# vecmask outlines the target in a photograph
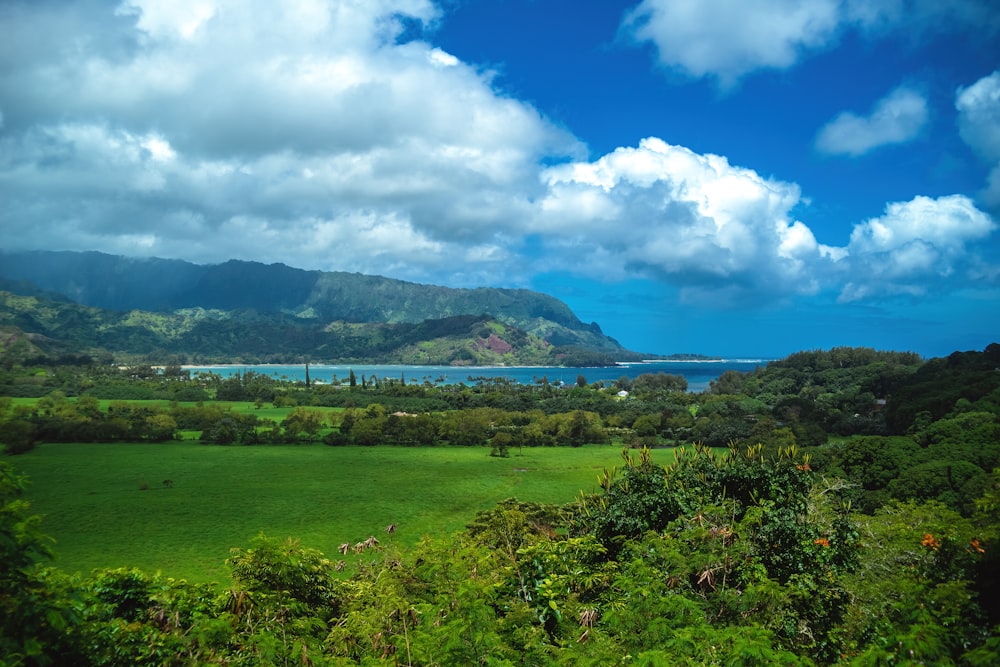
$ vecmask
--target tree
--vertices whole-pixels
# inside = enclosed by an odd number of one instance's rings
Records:
[[[626,540],[637,538],[651,530],[660,530],[681,511],[675,496],[666,484],[667,476],[664,467],[654,463],[649,450],[644,448],[640,451],[638,459],[626,449],[622,453],[625,464],[621,470],[606,471],[601,483],[604,492],[598,501],[585,501],[586,511],[590,516],[585,522],[613,558],[617,554]]]
[[[309,410],[298,406],[281,423],[289,440],[314,440],[319,432],[326,426],[323,414],[316,410]]]
[[[168,414],[159,412],[146,418],[147,434],[147,439],[156,442],[161,442],[172,439],[177,429],[177,422]]]
[[[384,426],[384,434],[387,442],[409,446],[427,446],[436,444],[438,434],[437,419],[427,414],[394,413],[387,416]]]
[[[650,414],[645,414],[638,416],[632,426],[636,435],[641,437],[656,436],[660,430],[660,415]]]
[[[608,438],[601,424],[600,418],[597,414],[575,409],[572,413],[549,416],[549,420],[555,428],[555,438],[557,444],[578,447],[588,443],[606,442]]]
[[[480,408],[445,414],[442,418],[439,427],[439,431],[442,438],[452,445],[467,446],[482,446],[486,444],[490,436],[491,424],[495,424],[494,418],[499,411]]]
[[[681,392],[686,391],[688,385],[687,380],[683,376],[665,373],[666,372],[660,372],[656,373],[644,373],[639,375],[633,380],[632,385],[633,390],[637,392]]]
[[[741,394],[745,378],[744,374],[734,370],[727,370],[716,379],[710,382],[710,392],[714,394]]]
[[[387,418],[384,414],[384,410],[380,411],[368,411],[366,410],[361,417],[354,422],[349,431],[351,439],[355,444],[367,446],[374,446],[384,443],[384,434]]]
[[[5,420],[0,420],[0,442],[3,446],[6,454],[22,454],[34,448],[37,443],[35,432],[35,426],[25,418],[12,417]]]
[[[30,505],[22,497],[27,485],[27,478],[17,475],[8,463],[0,461],[0,664],[23,665],[82,664],[83,656],[77,655],[73,645],[73,630],[79,619],[73,610],[73,602],[51,586],[46,572],[38,568],[36,564],[52,558],[51,539],[41,533],[38,527],[42,517],[30,514]]]
[[[492,436],[489,443],[491,447],[490,455],[496,457],[505,458],[509,457],[509,449],[513,442],[513,438],[511,434],[503,431],[499,431]]]
[[[231,412],[227,412],[213,424],[203,431],[201,438],[202,441],[218,444],[242,444],[247,445],[258,444],[257,425],[261,422],[255,414],[244,415]]]
[[[230,566],[234,581],[243,589],[252,592],[271,593],[312,604],[332,604],[335,587],[333,578],[334,564],[317,550],[302,547],[297,540],[290,539],[283,541],[260,534],[254,539],[251,547],[246,549],[234,548],[226,562]]]

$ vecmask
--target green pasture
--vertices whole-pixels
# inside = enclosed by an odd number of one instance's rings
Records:
[[[337,559],[337,546],[375,536],[384,544],[413,544],[423,536],[445,534],[461,529],[477,512],[511,496],[528,501],[559,503],[571,501],[580,490],[595,491],[600,470],[621,463],[619,446],[596,445],[579,448],[527,448],[504,459],[490,457],[486,448],[434,448],[290,446],[228,447],[178,442],[162,444],[45,444],[24,455],[6,458],[32,482],[27,495],[34,512],[44,515],[42,530],[56,539],[57,566],[66,571],[87,573],[94,568],[131,566],[197,582],[229,582],[224,562],[232,547],[246,547],[259,532],[278,538],[292,537]],[[656,450],[653,457],[663,465],[672,460],[673,450]],[[384,532],[389,523],[398,526],[393,536]]]

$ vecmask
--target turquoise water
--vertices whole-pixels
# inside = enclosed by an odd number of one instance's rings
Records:
[[[522,384],[536,383],[545,378],[551,383],[574,384],[580,374],[589,382],[616,380],[623,376],[633,378],[644,373],[665,373],[683,376],[688,380],[688,391],[697,392],[707,388],[710,382],[728,370],[747,372],[767,363],[768,359],[727,359],[707,361],[656,361],[621,364],[611,367],[572,368],[558,367],[473,367],[382,365],[338,365],[310,364],[309,371],[311,380],[330,383],[336,378],[346,382],[352,369],[360,380],[361,375],[396,379],[405,378],[407,383],[420,383],[473,384],[480,378],[506,377]],[[210,372],[224,376],[248,370],[282,379],[305,381],[305,365],[221,365],[217,366],[184,366],[193,372]]]

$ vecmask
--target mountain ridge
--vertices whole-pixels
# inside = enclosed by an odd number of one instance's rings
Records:
[[[267,331],[275,346],[287,344],[288,335],[299,341],[293,346],[298,354],[309,354],[305,340],[313,340],[315,331],[330,332],[336,323],[368,325],[363,338],[379,338],[378,325],[390,327],[393,341],[420,323],[442,321],[446,323],[412,330],[447,331],[446,337],[465,335],[451,318],[470,317],[494,321],[523,341],[533,338],[531,359],[539,359],[539,345],[590,353],[606,360],[633,360],[642,357],[604,334],[597,323],[584,324],[565,303],[552,296],[530,290],[489,287],[455,288],[423,284],[364,274],[300,269],[284,265],[232,260],[219,264],[201,265],[179,260],[127,257],[96,252],[52,251],[0,252],[0,290],[35,297],[49,305],[38,305],[43,310],[64,299],[78,306],[106,311],[102,314],[62,307],[59,315],[67,325],[77,323],[71,338],[104,348],[99,339],[85,330],[99,321],[114,343],[109,349],[148,353],[151,348],[174,349],[179,326],[199,327],[229,337],[244,355],[252,332],[239,332],[240,327],[254,327],[262,337]],[[53,334],[33,320],[35,313],[30,308],[15,315],[8,313],[8,323],[30,332]],[[483,362],[482,353],[496,352],[488,334],[473,346],[474,360]],[[225,352],[216,345],[205,344],[205,332],[192,349],[211,349],[214,359]],[[348,357],[328,348],[322,356],[333,359]],[[123,338],[122,327],[132,327],[130,336]],[[260,354],[260,345],[254,343],[255,356]],[[173,337],[163,337],[166,330],[174,331]],[[334,343],[332,338],[322,344],[327,348]],[[135,343],[122,347],[126,338]],[[126,317],[110,315],[133,313]]]
[[[127,257],[91,251],[26,251],[22,252],[0,252],[0,277],[12,281],[28,281],[44,291],[60,294],[79,304],[114,310],[138,310],[161,312],[194,307],[227,310],[252,309],[261,312],[278,312],[332,321],[410,323],[462,314],[488,314],[533,333],[537,318],[580,333],[579,343],[611,350],[625,350],[618,342],[604,335],[597,323],[584,324],[566,304],[552,296],[530,290],[491,287],[452,288],[364,274],[300,269],[279,263],[271,264],[240,260],[205,265],[172,259]]]
[[[419,365],[554,365],[577,366],[612,365],[617,359],[598,350],[568,346],[555,346],[533,335],[485,315],[459,315],[413,323],[348,323],[341,321],[321,325],[285,314],[191,308],[170,312],[112,311],[65,301],[50,301],[41,296],[22,296],[0,290],[0,365],[43,363],[62,359],[78,364],[85,358],[128,364],[239,363],[393,363]]]

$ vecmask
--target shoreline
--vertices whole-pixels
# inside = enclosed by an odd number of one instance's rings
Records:
[[[765,364],[774,360],[762,358],[719,358],[717,359],[654,359],[638,361],[618,362],[612,366],[564,366],[530,365],[449,366],[436,364],[360,363],[310,363],[308,367],[317,369],[328,368],[351,368],[355,367],[432,369],[465,370],[485,369],[489,370],[504,369],[550,369],[554,368],[567,370],[586,369],[630,368],[635,366],[665,364]],[[225,369],[248,367],[271,368],[305,368],[305,363],[246,363],[183,364],[179,367],[186,370],[218,368]],[[164,366],[153,366],[153,368],[161,368]]]

